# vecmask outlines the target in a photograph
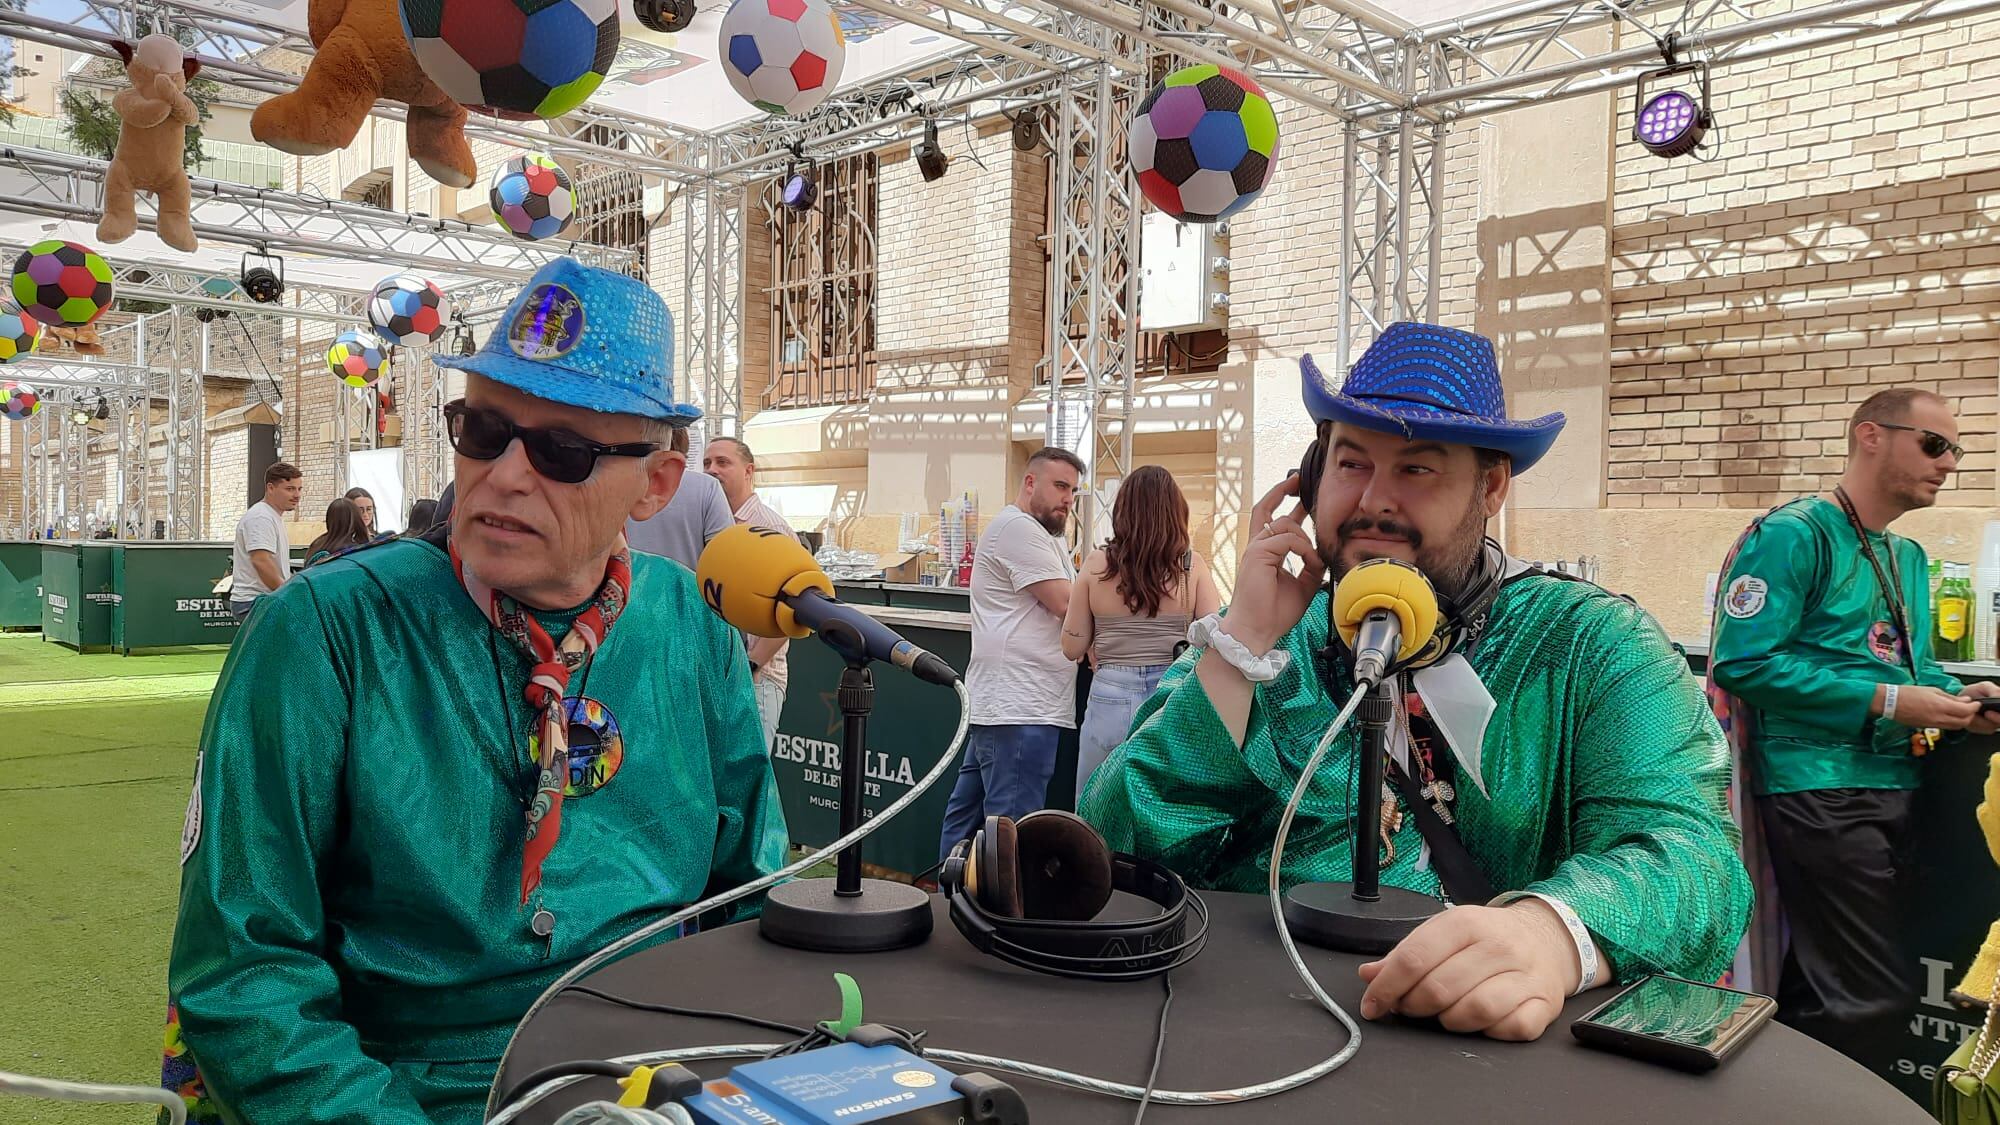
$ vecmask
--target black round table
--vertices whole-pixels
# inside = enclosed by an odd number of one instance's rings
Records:
[[[1298,1090],[1256,1101],[1213,1107],[1151,1106],[1145,1120],[1166,1125],[1294,1125],[1298,1122],[1618,1122],[1622,1125],[1833,1125],[1925,1125],[1930,1116],[1892,1087],[1834,1051],[1774,1022],[1714,1073],[1693,1075],[1581,1046],[1568,1024],[1613,993],[1601,990],[1571,1000],[1561,1020],[1533,1044],[1504,1043],[1395,1020],[1364,1022],[1361,1050],[1343,1068]],[[976,952],[952,927],[943,898],[934,897],[936,932],[922,947],[890,953],[839,955],[801,952],[763,941],[754,923],[726,927],[639,953],[586,978],[588,987],[637,1000],[735,1012],[807,1027],[840,1014],[834,971],[848,972],[861,984],[867,1021],[929,1031],[928,1046],[1003,1056],[1143,1086],[1151,1059],[1163,991],[1160,981],[1099,985],[1022,971]],[[1212,919],[1207,947],[1193,963],[1177,970],[1159,1086],[1177,1090],[1222,1089],[1267,1081],[1310,1066],[1342,1045],[1346,1032],[1312,1000],[1284,956],[1262,896],[1207,893]],[[731,1022],[645,1013],[573,993],[558,997],[523,1028],[501,1088],[550,1063],[713,1044],[777,1042],[785,1036]],[[1137,1104],[997,1072],[1023,1094],[1035,1125],[1107,1125],[1130,1122]],[[1354,969],[1364,958],[1300,946],[1328,993],[1354,1014],[1363,989]],[[558,1092],[519,1120],[546,1123],[583,1101],[617,1096],[609,1079],[590,1079]],[[737,1062],[717,1061],[692,1067],[715,1078]],[[1139,899],[1110,908],[1129,917],[1147,908]]]

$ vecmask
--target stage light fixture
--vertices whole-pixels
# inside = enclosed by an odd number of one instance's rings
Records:
[[[1649,153],[1669,160],[1695,151],[1714,122],[1708,108],[1711,104],[1708,65],[1703,62],[1672,64],[1672,56],[1669,50],[1669,67],[1639,77],[1635,98],[1636,111],[1632,135]],[[1648,97],[1646,92],[1647,82],[1693,72],[1699,81],[1699,97],[1686,89],[1678,88],[1663,90]]]
[[[915,147],[914,155],[923,178],[927,182],[937,181],[946,174],[949,159],[939,144],[938,129],[935,120],[926,117],[924,139]]]
[[[694,0],[635,0],[633,5],[635,18],[645,27],[659,33],[675,33],[687,30],[698,12]]]
[[[90,408],[80,402],[72,407],[68,418],[75,426],[87,426],[92,419],[92,412]]]
[[[240,284],[247,297],[259,303],[272,303],[278,301],[284,291],[284,266],[282,258],[266,253],[246,254],[241,259]],[[255,266],[251,264],[253,258],[258,262]]]
[[[110,409],[108,402],[104,396],[100,396],[98,400],[94,414],[95,419],[101,421],[108,420],[110,416]]]
[[[1034,110],[1025,108],[1012,119],[1012,139],[1015,149],[1024,153],[1034,151],[1039,142],[1039,133]]]
[[[815,206],[821,192],[809,164],[802,170],[794,163],[788,163],[786,179],[781,191],[781,202],[788,208],[801,213],[809,211]]]

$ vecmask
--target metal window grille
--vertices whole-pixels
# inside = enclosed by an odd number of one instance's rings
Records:
[[[801,214],[780,204],[783,179],[773,180],[764,191],[765,231],[771,248],[772,282],[769,292],[771,367],[765,406],[805,406],[865,402],[873,392],[876,376],[876,235],[878,159],[872,152],[814,168],[821,191],[817,207]]]

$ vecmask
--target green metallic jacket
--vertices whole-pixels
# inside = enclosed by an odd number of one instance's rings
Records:
[[[1870,540],[1886,572],[1893,551],[1921,675],[1912,680],[1882,588],[1840,506],[1817,496],[1788,504],[1766,515],[1748,532],[1718,587],[1712,673],[1715,683],[1757,712],[1750,742],[1753,792],[1766,795],[1835,788],[1914,789],[1921,783],[1921,760],[1910,754],[1910,728],[1871,717],[1871,707],[1877,684],[1915,682],[1957,693],[1962,686],[1933,659],[1927,558],[1920,544],[1892,533],[1870,533]]]
[[[312,568],[261,601],[230,657],[209,708],[184,846],[181,902],[168,979],[182,1037],[226,1121],[400,1125],[477,1122],[501,1050],[527,1005],[561,972],[583,956],[683,905],[780,867],[788,838],[739,640],[701,604],[692,575],[673,561],[634,553],[629,604],[570,691],[591,701],[572,710],[570,787],[538,900],[557,917],[552,943],[534,936],[520,894],[530,715],[523,693],[529,663],[473,607],[444,552],[421,540],[399,540]],[[558,637],[575,615],[539,615]]]
[[[1543,892],[1573,907],[1626,981],[1654,971],[1712,980],[1726,967],[1748,922],[1751,892],[1724,801],[1731,770],[1723,737],[1685,661],[1646,613],[1590,584],[1530,575],[1508,582],[1496,597],[1485,635],[1469,659],[1498,705],[1485,732],[1481,761],[1488,797],[1461,775],[1455,808],[1460,836],[1498,890]],[[1264,891],[1276,825],[1305,761],[1354,688],[1344,661],[1332,658],[1333,694],[1314,672],[1314,654],[1329,643],[1325,593],[1282,643],[1292,662],[1281,676],[1256,688],[1244,745],[1239,751],[1192,672],[1200,651],[1185,654],[1136,716],[1132,735],[1092,777],[1079,808],[1115,848],[1159,859],[1198,886],[1241,892]],[[1359,738],[1358,723],[1338,737],[1293,822],[1282,882],[1347,880],[1351,871],[1350,812]],[[1418,869],[1422,835],[1407,815],[1383,882],[1427,894],[1439,890],[1435,873]]]

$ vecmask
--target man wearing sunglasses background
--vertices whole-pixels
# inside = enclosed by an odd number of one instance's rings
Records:
[[[627,547],[622,530],[666,505],[687,469],[673,435],[700,415],[673,395],[671,322],[659,297],[639,282],[563,259],[536,273],[477,356],[436,360],[467,371],[466,397],[447,408],[457,487],[449,520],[427,533],[363,548],[285,584],[233,652],[211,701],[182,843],[182,900],[171,958],[167,1085],[233,1121],[475,1123],[511,1028],[542,988],[580,957],[681,906],[778,868],[788,840],[740,641],[702,602],[689,571]]]
[[[1857,408],[1848,425],[1848,465],[1833,494],[1792,501],[1752,523],[1724,564],[1715,613],[1711,693],[1728,712],[1730,737],[1743,753],[1745,781],[1757,800],[1746,838],[1761,828],[1777,885],[1761,888],[1758,935],[1778,932],[1768,892],[1775,890],[1791,940],[1776,987],[1781,1020],[1852,1056],[1908,1020],[1918,994],[1915,960],[1903,953],[1903,927],[1914,872],[1909,850],[1913,801],[1934,731],[1992,733],[1998,725],[1977,701],[2000,694],[1993,683],[1960,684],[1934,660],[1932,607],[1925,550],[1886,529],[1905,512],[1932,506],[1962,454],[1949,404],[1929,391],[1901,388],[1876,393]]]

